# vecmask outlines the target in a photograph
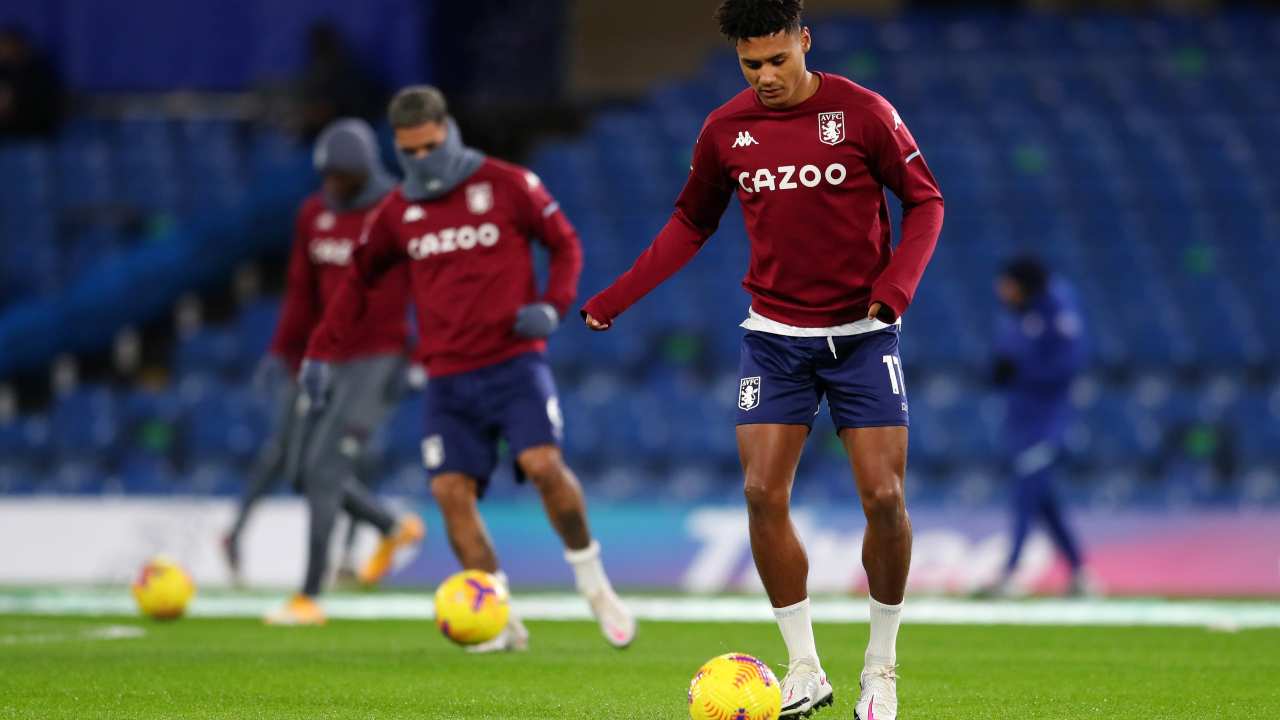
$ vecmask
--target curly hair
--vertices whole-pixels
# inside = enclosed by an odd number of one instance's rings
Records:
[[[721,33],[732,42],[750,38],[767,36],[782,31],[796,31],[800,29],[804,0],[722,0],[715,14]]]

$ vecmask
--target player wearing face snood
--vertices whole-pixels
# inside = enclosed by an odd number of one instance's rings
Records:
[[[575,297],[582,260],[577,234],[537,176],[524,168],[487,157],[467,147],[440,91],[423,85],[400,91],[388,112],[406,177],[400,188],[383,200],[369,221],[338,302],[332,305],[307,347],[308,362],[323,362],[342,350],[348,336],[368,318],[367,292],[388,273],[407,267],[421,336],[416,358],[428,368],[423,459],[456,556],[463,568],[487,571],[505,582],[478,507],[499,460],[499,441],[503,439],[518,469],[518,481],[529,480],[537,489],[575,575],[577,587],[590,606],[608,643],[623,648],[635,638],[635,620],[613,591],[601,561],[600,547],[589,531],[582,490],[559,450],[563,426],[555,385],[545,354],[548,338]],[[500,636],[477,651],[523,650],[528,646],[528,632],[514,615]],[[538,288],[531,247],[537,240],[551,255],[545,289]]]
[[[478,170],[485,163],[485,156],[480,152],[463,144],[461,132],[454,118],[450,116],[444,122],[446,134],[442,143],[425,157],[414,157],[402,152],[397,152],[397,158],[405,175],[400,192],[409,201],[430,201],[445,196]]]

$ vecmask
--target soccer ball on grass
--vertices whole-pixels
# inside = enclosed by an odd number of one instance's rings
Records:
[[[141,613],[152,618],[166,620],[178,618],[182,616],[195,593],[195,586],[189,575],[173,560],[163,556],[158,556],[148,561],[132,585],[132,593]]]
[[[692,720],[777,720],[781,709],[781,691],[775,675],[766,664],[754,657],[740,653],[729,653],[709,660],[697,672],[691,682],[688,694],[689,713]]]
[[[461,645],[472,645],[486,642],[497,636],[506,625],[509,614],[509,594],[507,588],[491,574],[476,570],[466,570],[449,577],[438,588],[435,595],[435,621],[442,633],[450,640]]]

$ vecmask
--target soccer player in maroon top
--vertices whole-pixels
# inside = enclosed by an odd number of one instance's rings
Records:
[[[268,443],[226,548],[232,549],[252,500],[265,490],[263,480],[296,479],[306,497],[309,513],[308,561],[302,591],[265,618],[271,624],[322,624],[326,618],[316,600],[327,572],[330,538],[339,508],[375,527],[384,536],[381,545],[360,570],[361,581],[372,585],[387,571],[395,548],[422,539],[422,520],[410,514],[396,520],[357,477],[368,438],[398,401],[403,382],[407,339],[407,272],[387,273],[370,293],[370,304],[377,312],[334,357],[332,389],[327,403],[298,402],[296,387],[286,381],[299,368],[309,337],[341,285],[369,211],[394,187],[394,180],[382,165],[373,129],[362,119],[339,119],[325,128],[317,140],[313,159],[316,170],[323,175],[323,188],[305,199],[296,217],[283,309],[268,353],[259,374],[275,376],[283,391],[277,433]]]
[[[697,141],[690,175],[670,220],[632,268],[583,307],[584,320],[593,330],[607,330],[626,309],[689,261],[714,231],[732,195],[741,201],[752,254],[744,285],[752,299],[743,340],[737,435],[744,476],[753,554],[791,658],[783,688],[783,716],[797,716],[832,702],[833,694],[815,650],[807,596],[807,558],[788,514],[793,476],[821,399],[825,396],[851,465],[868,525],[862,553],[871,595],[871,629],[855,714],[863,720],[893,720],[896,716],[896,637],[910,559],[911,529],[903,498],[908,418],[897,331],[936,243],[943,221],[943,201],[936,183],[904,121],[885,99],[841,76],[808,71],[804,59],[813,39],[801,22],[801,0],[723,0],[716,15],[722,31],[734,44],[749,88],[710,114]],[[885,187],[903,203],[902,239],[893,249]]]
[[[405,179],[371,214],[338,297],[311,338],[300,377],[308,395],[323,394],[324,367],[376,311],[366,296],[369,288],[389,273],[406,268],[420,328],[417,356],[428,372],[423,458],[454,551],[464,568],[488,571],[506,582],[477,506],[496,466],[499,440],[504,438],[522,479],[529,478],[541,494],[549,519],[565,545],[565,555],[608,643],[621,648],[632,642],[635,621],[611,588],[600,559],[600,547],[588,531],[582,490],[559,450],[563,419],[545,352],[546,341],[574,300],[582,261],[577,234],[537,176],[526,169],[488,157],[464,145],[442,94],[431,86],[415,86],[399,92],[388,110]],[[528,633],[514,614],[504,633],[479,651],[525,649]],[[551,251],[546,292],[538,291],[531,254],[535,238]]]

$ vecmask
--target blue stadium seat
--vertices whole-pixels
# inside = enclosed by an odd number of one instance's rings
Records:
[[[236,344],[239,352],[245,356],[244,366],[254,367],[259,358],[265,354],[273,337],[281,308],[281,301],[276,298],[266,298],[256,301],[241,309],[235,323]]]
[[[109,388],[98,386],[82,386],[71,393],[56,400],[50,415],[50,428],[53,440],[53,448],[61,458],[76,460],[104,460],[117,451],[120,433],[119,415],[115,397]]]
[[[184,381],[181,391],[186,409],[182,434],[185,453],[196,461],[230,461],[245,463],[249,461],[264,436],[266,423],[259,407],[245,389],[233,386],[226,386],[215,380],[194,376]]]
[[[883,21],[856,17],[815,18],[812,67],[845,73],[894,101],[923,148],[948,200],[947,222],[937,252],[904,323],[902,347],[913,399],[912,471],[925,498],[967,504],[1001,496],[998,401],[985,389],[997,267],[1017,252],[1035,251],[1077,284],[1090,328],[1091,363],[1098,378],[1070,432],[1082,497],[1094,502],[1219,502],[1234,494],[1264,503],[1275,497],[1277,405],[1269,387],[1280,357],[1280,285],[1271,281],[1280,269],[1280,184],[1272,169],[1280,165],[1280,80],[1273,70],[1275,22],[1254,12],[1232,10],[1204,18],[930,12]],[[730,207],[716,236],[683,271],[621,317],[614,333],[589,333],[570,323],[550,343],[567,422],[565,448],[594,492],[619,499],[655,492],[674,499],[736,499],[740,491],[732,426],[748,246],[739,207]],[[254,177],[301,168],[298,142],[281,132],[223,119],[101,118],[76,116],[55,143],[0,146],[0,180],[11,190],[0,197],[0,305],[59,290],[80,268],[107,261],[135,240],[95,219],[133,211],[195,215],[237,207]],[[48,414],[0,428],[0,487],[35,489],[23,473],[63,466],[53,489],[109,488],[115,474],[128,490],[226,493],[261,437],[261,406],[241,388],[273,332],[279,301],[265,300],[240,309],[235,322],[179,339],[174,355],[180,391],[123,394],[117,402],[61,401]],[[687,175],[692,146],[707,112],[745,86],[730,51],[721,49],[686,78],[663,83],[635,102],[600,111],[580,137],[543,142],[528,160],[580,231],[584,245],[583,300],[627,268],[666,220]],[[1222,489],[1194,462],[1173,467],[1169,486],[1140,480],[1179,429],[1199,422],[1230,425],[1243,481]],[[420,494],[421,395],[402,402],[385,431],[387,476]],[[804,456],[804,498],[843,497],[850,492],[842,459],[821,440]],[[94,448],[118,468],[91,467],[83,448]],[[1221,374],[1235,379],[1235,394],[1222,390]],[[824,410],[814,436],[830,434]]]
[[[214,328],[204,328],[179,341],[177,350],[176,365],[180,375],[205,373],[234,377],[242,376],[257,358],[247,358],[242,352],[238,336],[232,329]]]

